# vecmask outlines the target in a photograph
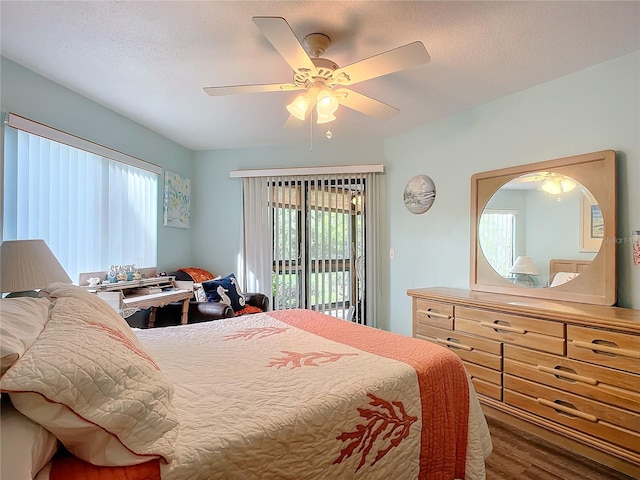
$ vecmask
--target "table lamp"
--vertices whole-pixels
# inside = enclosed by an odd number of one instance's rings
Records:
[[[535,286],[535,281],[530,275],[539,275],[539,272],[530,256],[518,256],[515,262],[509,272],[516,275],[515,276],[513,283],[520,286],[531,287]]]
[[[31,239],[29,240],[13,240],[3,241],[0,247],[0,293],[11,292],[7,297],[30,296],[37,296],[36,289],[42,289],[52,282],[72,283],[72,281],[43,239]]]

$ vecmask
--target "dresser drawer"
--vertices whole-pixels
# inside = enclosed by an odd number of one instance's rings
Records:
[[[531,350],[525,349],[510,345],[504,345],[504,373],[516,376],[600,401],[637,412],[640,410],[640,375],[633,374]]]
[[[501,353],[502,355],[502,344],[492,340],[475,337],[458,332],[454,332],[447,330],[418,324],[416,331],[416,338],[425,339],[441,345],[451,350],[459,356],[463,360],[481,365],[494,370],[501,370],[502,366]]]
[[[414,301],[414,320],[416,328],[419,324],[435,326],[449,330],[453,330],[454,326],[454,305],[417,298]]]
[[[626,333],[606,331],[593,328],[569,325],[567,329],[567,341],[568,357],[635,373],[640,373],[640,336]]]
[[[477,393],[493,398],[497,400],[502,401],[502,387],[478,378],[472,378],[471,380],[474,387]]]
[[[640,425],[637,414],[595,401],[530,382],[510,375],[504,375],[504,402],[583,432],[600,438],[637,452],[640,444]]]
[[[500,341],[528,347],[556,354],[563,355],[565,350],[564,325],[560,323],[492,312],[488,311],[471,309],[463,307],[457,307],[455,320],[456,330],[474,334]]]
[[[495,370],[488,368],[469,362],[463,361],[467,373],[472,379],[476,378],[493,384],[502,387],[502,375],[500,371]]]

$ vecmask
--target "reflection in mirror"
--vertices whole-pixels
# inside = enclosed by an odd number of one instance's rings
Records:
[[[516,177],[498,189],[488,201],[481,215],[478,227],[478,238],[482,252],[488,262],[498,274],[516,285],[524,287],[555,287],[571,281],[578,276],[575,272],[550,271],[551,259],[574,259],[579,263],[588,265],[595,257],[602,243],[604,224],[596,199],[582,184],[570,177],[545,171],[538,171]]]

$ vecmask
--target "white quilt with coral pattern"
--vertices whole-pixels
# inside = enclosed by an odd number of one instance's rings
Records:
[[[143,346],[175,387],[174,403],[180,423],[173,463],[160,466],[162,480],[341,479],[484,479],[484,459],[491,449],[487,426],[458,357],[443,347],[339,320],[312,311],[288,310],[184,326],[137,331]]]

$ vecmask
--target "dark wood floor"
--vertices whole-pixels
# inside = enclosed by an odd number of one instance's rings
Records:
[[[633,480],[632,478],[586,458],[566,451],[535,436],[522,431],[497,420],[487,417],[493,444],[493,451],[486,462],[487,480]]]

